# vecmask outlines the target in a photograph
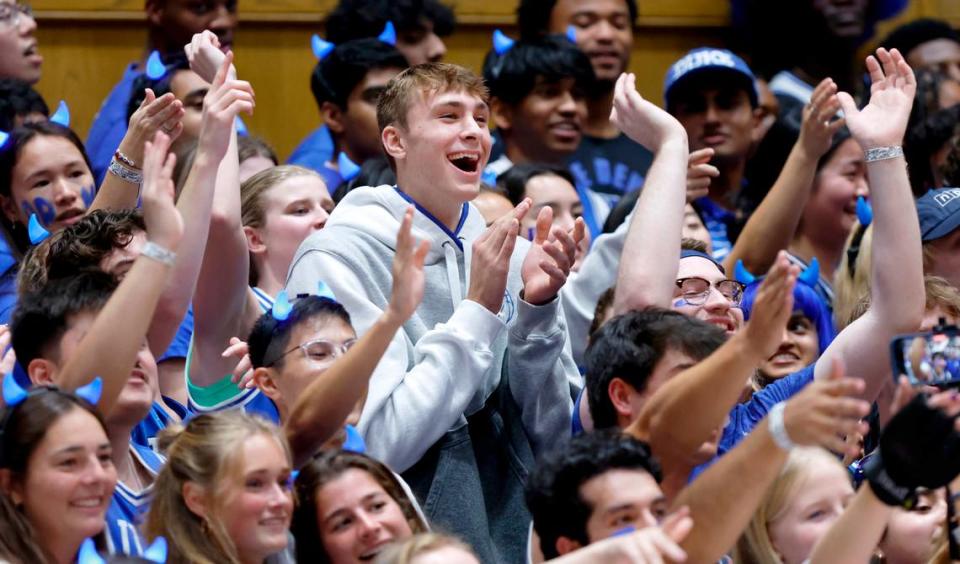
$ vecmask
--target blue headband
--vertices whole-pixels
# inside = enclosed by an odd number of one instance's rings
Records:
[[[151,52],[148,58],[146,66],[146,76],[151,80],[158,80],[164,77],[167,72],[167,68],[164,64],[158,51],[155,50]]]
[[[54,114],[50,116],[49,121],[56,124],[69,128],[70,124],[70,111],[65,101],[61,100],[58,105],[58,107]]]
[[[361,167],[351,160],[345,153],[341,151],[338,156],[337,161],[338,167],[338,171],[342,179],[347,182],[351,181],[359,175],[361,170]]]
[[[715,259],[708,254],[692,249],[681,249],[680,259],[695,257],[703,258],[713,263],[722,273],[726,274],[724,267]]]
[[[50,232],[47,230],[40,224],[36,214],[31,214],[28,223],[28,234],[31,245],[37,245],[49,237]]]

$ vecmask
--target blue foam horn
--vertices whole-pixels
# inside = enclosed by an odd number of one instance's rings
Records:
[[[802,272],[798,278],[798,281],[803,283],[812,288],[815,288],[819,281],[820,273],[820,267],[818,259],[814,257],[807,268]]]
[[[168,547],[167,542],[163,536],[159,536],[143,553],[143,558],[147,560],[158,564],[162,564],[167,561],[168,551]]]
[[[871,204],[862,196],[858,196],[856,203],[856,214],[860,223],[865,227],[871,225],[873,218],[873,213]]]
[[[70,127],[70,111],[65,101],[61,100],[58,105],[57,109],[53,115],[49,119],[50,122],[55,123],[64,127]]]
[[[28,223],[28,234],[31,245],[37,245],[46,239],[51,233],[41,225],[36,214],[31,214]]]
[[[377,38],[382,42],[391,45],[395,46],[397,41],[397,36],[396,32],[395,27],[392,21],[387,21],[382,31]]]
[[[17,405],[23,402],[28,395],[28,391],[20,386],[13,374],[8,373],[4,375],[2,385],[2,394],[5,405],[9,408]]]
[[[496,187],[497,176],[495,172],[491,170],[485,170],[481,176],[481,181],[485,184],[491,187]]]
[[[249,135],[247,127],[241,118],[238,115],[235,120],[235,127],[236,131],[239,136],[247,136]]]
[[[158,51],[152,51],[147,60],[146,71],[146,76],[151,80],[158,80],[164,77],[167,72],[167,68],[164,64]]]
[[[743,284],[748,285],[756,281],[756,276],[749,272],[741,259],[738,259],[735,265],[734,274],[735,280]]]
[[[492,40],[495,53],[501,56],[511,49],[515,43],[515,41],[504,34],[500,29],[496,29],[493,33]]]
[[[345,427],[346,439],[341,448],[342,450],[355,453],[364,454],[366,450],[365,443],[359,432],[354,426],[347,424]]]
[[[292,469],[290,475],[290,479],[293,483],[294,482],[296,481],[300,473],[300,471],[296,469],[293,470]]]
[[[105,564],[105,560],[100,556],[96,549],[93,539],[87,538],[82,542],[77,558],[77,564]]]
[[[358,176],[361,170],[360,166],[352,161],[344,152],[340,152],[337,159],[339,173],[342,179],[348,182]]]
[[[102,380],[98,375],[88,384],[79,388],[75,391],[76,395],[84,399],[93,405],[97,405],[101,397],[102,391]]]
[[[323,281],[319,279],[318,283],[317,296],[327,298],[334,301],[337,301],[335,296],[331,288]]]
[[[320,61],[324,60],[331,52],[335,49],[336,45],[321,38],[318,35],[314,34],[311,39],[311,45],[314,56]]]
[[[0,130],[0,148],[3,148],[7,143],[10,137],[10,135],[8,132]]]
[[[274,319],[278,321],[284,321],[288,319],[293,307],[292,303],[290,302],[286,291],[282,290],[277,296],[271,308],[271,314]]]
[[[572,24],[567,26],[565,34],[566,38],[572,43],[576,44],[576,27]]]

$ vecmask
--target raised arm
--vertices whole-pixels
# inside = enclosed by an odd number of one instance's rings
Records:
[[[744,384],[760,364],[777,350],[782,333],[793,310],[793,290],[799,268],[791,265],[785,254],[781,254],[758,290],[753,315],[744,329],[733,336],[710,356],[664,383],[645,404],[640,416],[630,428],[634,435],[649,442],[653,451],[666,467],[676,461],[687,461],[708,438],[711,432],[721,427],[742,393]]]
[[[530,200],[525,200],[509,215],[496,221],[473,243],[467,297],[456,306],[450,318],[429,330],[414,343],[405,332],[398,332],[374,372],[358,427],[363,435],[370,453],[399,473],[408,469],[461,418],[478,391],[488,383],[487,373],[496,358],[491,348],[504,329],[504,322],[497,316],[504,298],[510,263],[519,230],[519,219],[530,209]],[[318,280],[324,280],[347,310],[358,333],[362,335],[372,327],[385,311],[375,303],[381,297],[368,295],[360,279],[363,273],[354,270],[324,250],[301,250],[292,265],[286,286],[288,294],[313,291]],[[338,226],[327,226],[325,235],[334,233]]]
[[[148,142],[145,149],[143,203],[148,243],[160,247],[161,252],[141,255],[97,316],[89,331],[85,334],[77,349],[57,375],[58,385],[66,389],[73,390],[88,383],[96,376],[103,378],[103,391],[99,405],[102,413],[109,413],[130,376],[138,352],[142,346],[156,306],[170,276],[172,261],[163,255],[164,251],[177,252],[183,233],[183,222],[174,204],[174,186],[171,178],[176,156],[167,153],[170,141],[166,135],[158,132],[154,142]]]
[[[397,238],[397,247],[393,265],[393,288],[388,308],[347,353],[304,389],[283,425],[294,456],[294,467],[301,466],[339,429],[367,387],[374,371],[400,327],[414,312],[422,300],[425,282],[423,267],[429,245],[425,242],[415,242],[410,232],[414,211],[412,205],[407,211]]]
[[[742,259],[748,269],[755,272],[765,270],[775,260],[777,252],[788,247],[794,235],[812,189],[818,161],[829,150],[833,136],[846,123],[842,118],[830,121],[840,108],[836,85],[831,78],[826,78],[817,86],[812,95],[811,102],[804,107],[800,134],[790,153],[776,181],[759,206],[750,217],[732,250],[724,262],[725,268],[731,273],[738,259]]]
[[[895,335],[915,331],[920,323],[925,306],[920,229],[903,156],[887,158],[882,149],[901,145],[916,86],[913,72],[898,51],[888,52],[882,48],[877,51],[877,58],[867,57],[867,65],[872,81],[870,103],[860,111],[846,92],[839,95],[848,127],[868,156],[867,165],[874,216],[873,227],[873,248],[881,251],[873,254],[871,269],[871,307],[865,314],[842,331],[819,359],[816,366],[816,377],[821,378],[835,359],[842,359],[851,375],[862,378],[867,382],[864,398],[872,401],[891,376],[888,359],[888,344]],[[880,159],[870,156],[881,152]]]
[[[232,369],[230,360],[223,357],[221,352],[232,336],[248,334],[259,313],[247,286],[250,264],[246,241],[242,230],[239,173],[235,119],[240,112],[252,113],[254,104],[252,87],[247,82],[236,80],[230,52],[224,57],[217,48],[215,37],[206,32],[195,37],[189,49],[192,67],[203,77],[216,61],[219,69],[204,103],[204,113],[211,115],[211,132],[229,141],[221,158],[218,162],[209,231],[193,298],[194,314],[194,333],[193,352],[188,369],[191,383],[203,387],[218,381]]]
[[[614,302],[615,314],[651,306],[667,307],[672,296],[679,258],[689,152],[687,135],[682,125],[666,112],[642,98],[636,90],[634,76],[624,74],[618,79],[611,119],[624,133],[653,152],[655,156],[637,203],[625,241],[620,265]]]
[[[681,544],[691,562],[715,562],[733,546],[747,525],[769,487],[778,476],[787,454],[777,443],[770,429],[769,419],[765,419],[743,441],[708,469],[673,500],[673,507],[688,506],[696,526]],[[865,431],[865,424],[858,422],[870,409],[865,401],[850,398],[862,390],[863,383],[856,378],[842,378],[842,369],[836,367],[830,380],[813,383],[784,404],[784,410],[767,416],[781,418],[787,438],[797,445],[824,447],[839,453],[851,449],[838,435]]]
[[[127,130],[117,150],[131,163],[133,168],[143,168],[145,142],[154,138],[157,131],[162,131],[169,136],[172,143],[182,132],[183,127],[181,121],[185,113],[181,102],[170,92],[156,99],[152,89],[146,89],[143,102],[130,118]],[[116,209],[137,208],[140,187],[111,173],[106,174],[89,211],[97,209]]]

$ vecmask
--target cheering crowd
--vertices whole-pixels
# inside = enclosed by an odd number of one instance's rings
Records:
[[[233,52],[238,0],[145,0],[147,48],[109,92],[84,143],[70,127],[69,100],[52,107],[33,88],[44,68],[29,4],[0,0],[0,373],[0,562],[53,564],[113,562],[266,563],[848,563],[934,564],[960,561],[960,528],[953,494],[960,486],[960,371],[948,346],[960,317],[960,97],[960,33],[932,18],[906,22],[885,37],[873,37],[876,23],[902,12],[907,0],[731,2],[735,36],[727,47],[696,47],[669,66],[659,100],[644,100],[628,67],[638,10],[635,0],[519,0],[516,37],[495,31],[481,70],[443,62],[456,13],[438,0],[340,0],[310,44],[316,61],[309,83],[321,119],[286,162],[242,120],[256,111],[256,85],[242,79]],[[890,356],[899,335],[931,331],[935,352],[923,350],[927,334],[906,340],[902,372]]]

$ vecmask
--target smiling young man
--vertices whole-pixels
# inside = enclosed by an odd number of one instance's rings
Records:
[[[517,461],[527,464],[555,438],[569,431],[572,404],[568,379],[579,380],[577,369],[564,347],[566,336],[558,293],[568,273],[583,229],[581,222],[572,235],[550,227],[550,211],[541,212],[537,238],[531,243],[518,238],[519,220],[531,208],[528,200],[489,228],[478,210],[468,203],[479,194],[480,176],[490,152],[488,95],[481,79],[464,68],[437,62],[409,68],[392,80],[379,100],[377,113],[385,152],[397,174],[397,186],[363,187],[348,192],[323,229],[305,240],[295,257],[287,282],[287,294],[312,293],[320,279],[327,283],[348,312],[359,334],[364,335],[389,303],[397,227],[410,204],[415,204],[412,236],[429,244],[424,267],[425,291],[422,302],[394,339],[374,372],[358,426],[371,454],[404,474],[432,521],[469,541],[483,561],[515,561],[521,558],[528,519],[517,474],[504,470]],[[498,517],[488,516],[487,507],[498,507]]]
[[[503,155],[488,165],[486,170],[499,176],[515,164],[534,163],[563,166],[580,144],[587,115],[586,95],[594,82],[593,72],[588,58],[564,36],[552,35],[546,37],[517,41],[506,53],[498,54],[492,49],[485,59],[483,73],[485,81],[490,89],[493,120],[503,144]]]
[[[686,129],[691,151],[707,148],[715,150],[711,162],[721,174],[711,180],[707,197],[697,200],[705,224],[711,235],[713,256],[722,261],[732,248],[730,234],[736,222],[736,200],[744,182],[744,173],[752,145],[759,140],[761,112],[758,107],[758,95],[753,74],[744,61],[726,49],[698,48],[689,52],[670,67],[665,81],[664,96],[667,109]]]
[[[617,77],[628,69],[633,43],[633,23],[637,17],[637,3],[633,0],[522,0],[516,13],[522,39],[541,37],[546,34],[566,34],[570,26],[574,28],[577,46],[588,56],[597,82],[587,93],[587,116],[584,121],[582,142],[569,158],[568,165],[578,184],[591,193],[595,204],[592,213],[596,226],[601,226],[611,208],[622,195],[642,185],[653,158],[648,150],[621,133],[609,120]],[[594,238],[600,233],[591,231]]]

